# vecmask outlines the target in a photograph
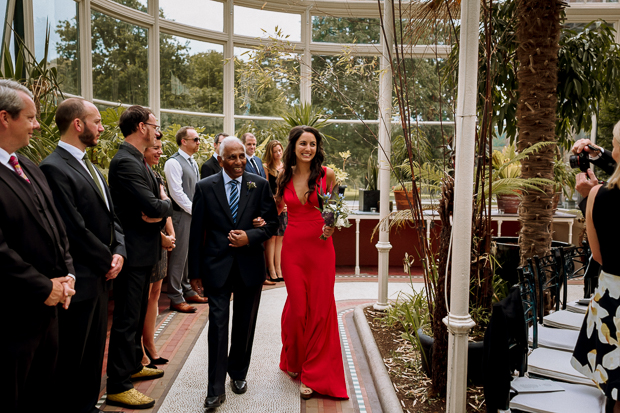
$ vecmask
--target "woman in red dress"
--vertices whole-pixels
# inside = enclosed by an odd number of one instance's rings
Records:
[[[346,388],[334,293],[335,275],[335,255],[332,238],[334,228],[325,226],[318,207],[317,189],[324,193],[334,186],[335,178],[333,170],[322,166],[324,155],[322,137],[316,129],[306,126],[297,126],[290,131],[284,159],[284,168],[278,179],[276,202],[281,208],[285,203],[288,210],[288,225],[284,235],[282,251],[282,270],[286,277],[286,287],[288,295],[282,314],[282,339],[283,345],[280,361],[280,368],[294,378],[301,377],[300,393],[302,398],[310,398],[313,392],[340,398],[348,398]],[[327,237],[326,241],[320,239],[321,233]]]

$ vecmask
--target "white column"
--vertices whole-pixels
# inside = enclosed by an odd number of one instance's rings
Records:
[[[378,185],[380,192],[380,220],[384,219],[389,213],[390,173],[389,157],[391,152],[391,125],[392,91],[391,50],[393,43],[393,29],[394,25],[392,9],[393,0],[385,0],[384,15],[382,24],[384,28],[382,35],[382,48],[379,99],[379,132],[378,165],[379,169],[378,178]],[[378,299],[374,306],[375,310],[384,310],[389,307],[388,300],[389,251],[392,247],[389,241],[389,232],[388,225],[383,224],[379,232],[379,240],[376,246],[378,253]]]
[[[153,26],[149,27],[148,44],[148,73],[149,95],[149,107],[156,118],[160,120],[160,114],[161,104],[160,99],[161,95],[160,90],[160,52],[159,29],[159,0],[148,0],[148,13],[154,17],[154,21]]]
[[[224,119],[223,132],[232,135],[235,133],[235,124],[234,115],[235,111],[234,92],[234,44],[233,40],[234,34],[234,7],[233,0],[229,0],[224,3],[224,32],[228,34],[228,39],[224,47],[224,59],[223,90],[224,94],[223,99],[223,105]]]
[[[91,41],[92,37],[91,22],[91,0],[81,0],[78,4],[78,24],[80,75],[79,81],[80,87],[80,93],[83,98],[92,102],[94,97],[93,88],[92,61],[92,46]]]
[[[461,20],[458,95],[456,115],[456,147],[455,182],[455,195],[451,276],[451,285],[450,306],[448,315],[443,321],[447,325],[449,333],[447,384],[447,413],[466,412],[467,347],[469,330],[475,325],[468,312],[470,269],[473,183],[474,171],[476,115],[476,98],[478,69],[477,62],[480,0],[464,0],[461,4]]]
[[[302,54],[300,64],[300,101],[307,104],[311,103],[311,85],[312,81],[311,77],[312,73],[311,68],[311,52],[310,45],[312,37],[312,23],[310,10],[311,6],[306,8],[306,10],[302,16],[302,23],[301,42],[303,43],[302,50]]]

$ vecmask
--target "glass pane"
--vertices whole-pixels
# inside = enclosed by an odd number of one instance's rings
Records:
[[[276,37],[291,41],[301,41],[301,15],[297,14],[292,14],[255,9],[238,6],[234,6],[234,30],[236,34],[254,37]]]
[[[223,46],[192,40],[161,33],[160,38],[161,107],[165,108],[212,113],[223,113]]]
[[[455,20],[451,22],[446,20],[418,19],[408,19],[396,20],[396,39],[398,44],[413,45],[450,45],[456,38],[453,28],[460,25],[460,20]]]
[[[273,53],[271,58],[267,55],[257,55],[256,51],[248,49],[235,48],[235,115],[246,115],[279,116],[291,106],[299,103],[299,62],[296,55],[285,53]]]
[[[176,114],[166,113],[162,112],[161,114],[160,123],[164,128],[174,124],[178,124],[184,126],[192,126],[198,129],[204,128],[203,134],[213,136],[218,133],[222,132],[224,118],[218,118],[194,115]]]
[[[453,120],[453,97],[443,72],[444,59],[418,59],[404,59],[399,66],[395,65],[400,72],[400,77],[410,80],[407,83],[409,87],[413,86],[413,89],[399,91],[395,86],[394,97],[408,95],[408,109],[412,120],[425,121]],[[395,106],[392,114],[396,117],[400,116],[399,106]],[[394,104],[399,103],[396,98]]]
[[[111,0],[115,2],[123,5],[146,13],[147,12],[148,0]]]
[[[38,62],[45,57],[45,47],[46,33],[49,27],[50,35],[48,49],[48,62],[58,70],[58,81],[63,92],[74,94],[80,94],[79,87],[79,59],[77,13],[77,3],[72,0],[33,0],[33,7],[35,38],[35,56]]]
[[[160,0],[160,15],[166,19],[206,29],[217,31],[223,31],[223,3],[209,0],[201,0],[198,7],[179,7],[179,0]]]
[[[94,97],[99,99],[130,104],[148,105],[148,29],[115,19],[93,10],[91,17],[92,29],[92,54]]]
[[[266,143],[271,140],[279,140],[286,148],[286,145],[288,134],[283,131],[289,131],[285,126],[283,129],[283,121],[257,120],[235,119],[235,136],[240,137],[245,133],[250,132],[257,138],[257,148],[256,152],[258,157],[262,158],[264,153],[263,150]]]
[[[323,134],[331,136],[336,139],[327,139],[324,147],[326,155],[324,164],[327,165],[333,164],[340,169],[343,169],[343,161],[339,153],[349,151],[351,155],[347,160],[344,169],[349,175],[345,184],[350,188],[366,188],[365,178],[367,171],[368,158],[374,153],[376,157],[378,143],[377,142],[378,125],[374,124],[367,125],[361,124],[343,124],[331,123],[320,130]]]
[[[584,29],[591,23],[564,23],[564,27],[573,31],[577,33],[580,33],[584,31]],[[594,22],[590,25],[589,29],[594,30],[598,27],[599,27],[603,24],[608,27],[613,29],[614,24],[605,22],[599,20]]]
[[[443,168],[444,161],[449,168],[453,168],[449,164],[453,161],[449,155],[444,156],[444,148],[452,144],[455,132],[455,128],[453,124],[435,125],[417,125],[413,122],[409,127],[412,138],[414,160],[419,163],[431,162],[437,166]],[[392,123],[392,149],[391,161],[393,165],[400,165],[409,158],[408,156],[403,137],[403,131],[401,125]]]
[[[353,18],[322,16],[312,16],[312,41],[317,42],[340,43],[375,44],[380,42],[380,23],[379,19],[367,18]]]
[[[0,0],[0,22],[1,26],[0,39],[3,48],[4,42],[4,38],[3,38],[6,25],[5,24],[6,15],[8,4],[8,0]]]
[[[362,119],[366,120],[378,118],[378,107],[379,77],[377,73],[379,69],[379,57],[365,57],[341,55],[337,56],[312,56],[312,101],[314,106],[324,109],[326,113],[335,119]]]

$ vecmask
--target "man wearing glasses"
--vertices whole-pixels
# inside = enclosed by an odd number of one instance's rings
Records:
[[[155,400],[134,389],[132,381],[156,379],[163,376],[163,370],[143,367],[141,363],[143,353],[141,339],[149,292],[150,276],[154,265],[159,261],[162,248],[160,232],[167,217],[172,215],[173,205],[144,159],[144,151],[162,137],[156,118],[149,110],[140,106],[130,106],[120,117],[119,126],[125,138],[111,162],[109,172],[109,182],[113,204],[124,229],[127,257],[120,273],[114,282],[114,309],[109,346],[107,370],[107,404],[134,409],[153,407]]]
[[[172,220],[176,237],[176,248],[169,253],[168,270],[169,281],[168,296],[171,302],[170,306],[171,310],[186,313],[193,313],[197,309],[187,303],[203,304],[208,301],[191,288],[188,278],[188,265],[187,261],[189,242],[189,235],[191,220],[192,204],[196,183],[200,179],[198,167],[192,156],[198,151],[200,144],[200,139],[195,129],[187,125],[179,129],[176,135],[176,141],[180,149],[166,161],[164,168],[168,187],[173,206]]]

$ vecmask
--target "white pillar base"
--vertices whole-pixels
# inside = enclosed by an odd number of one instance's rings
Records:
[[[466,406],[467,361],[468,343],[468,334],[470,330],[475,324],[470,315],[458,316],[450,313],[442,320],[446,325],[449,332],[448,355],[447,390],[447,394],[452,395],[447,400],[446,412],[466,412]]]

